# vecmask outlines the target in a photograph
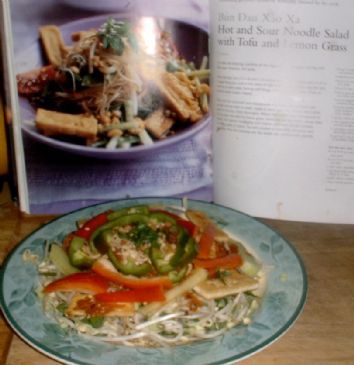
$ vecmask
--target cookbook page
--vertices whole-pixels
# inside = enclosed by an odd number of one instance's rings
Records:
[[[256,216],[295,220],[326,222],[352,223],[354,218],[354,122],[353,118],[354,80],[354,2],[347,0],[280,0],[266,1],[258,0],[240,1],[218,0],[211,2],[213,90],[214,138],[215,200]]]
[[[26,182],[21,178],[22,187],[26,185],[28,202],[22,204],[23,210],[33,213],[62,213],[91,204],[114,199],[142,196],[176,196],[212,200],[210,149],[211,126],[208,105],[209,92],[208,37],[209,14],[207,2],[198,0],[171,1],[153,0],[92,1],[48,0],[5,0],[11,14],[14,61],[14,72],[11,78],[16,79],[19,96],[19,118],[15,121],[22,131],[24,151],[17,150],[17,154],[24,154]]]

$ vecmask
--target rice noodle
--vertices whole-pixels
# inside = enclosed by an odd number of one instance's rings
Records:
[[[129,341],[142,338],[143,337],[147,336],[147,334],[143,332],[139,332],[129,335],[121,336],[109,337],[97,336],[93,336],[85,334],[83,334],[83,337],[89,338],[89,339],[101,342],[120,342]]]
[[[165,321],[172,318],[180,317],[181,315],[181,313],[172,313],[161,317],[155,318],[149,321],[146,321],[136,326],[135,328],[138,330],[142,329],[151,325],[154,324]]]

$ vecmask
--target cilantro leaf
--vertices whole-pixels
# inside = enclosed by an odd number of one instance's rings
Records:
[[[113,49],[118,55],[122,55],[124,51],[125,45],[124,39],[126,39],[133,49],[137,51],[137,41],[135,36],[131,29],[130,23],[109,18],[100,28],[98,31],[98,34],[103,44],[104,48]]]

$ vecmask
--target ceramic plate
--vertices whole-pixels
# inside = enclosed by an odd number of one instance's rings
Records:
[[[34,124],[35,110],[25,97],[19,97],[19,103],[21,111],[22,124],[22,128],[25,134],[37,141],[58,149],[71,153],[93,157],[107,159],[119,159],[136,158],[144,156],[148,153],[153,153],[162,148],[167,148],[172,145],[191,137],[206,127],[210,121],[210,116],[206,115],[199,121],[177,132],[173,135],[147,146],[141,145],[126,149],[119,149],[111,150],[103,148],[96,148],[68,142],[46,136],[38,132]],[[191,24],[171,19],[159,18],[148,18],[146,17],[134,18],[130,15],[118,14],[110,16],[118,20],[129,19],[135,22],[142,22],[148,19],[155,19],[162,29],[170,33],[182,57],[189,61],[193,61],[196,65],[200,65],[203,57],[208,54],[208,34],[206,30]],[[26,72],[43,66],[43,53],[39,42],[37,39],[34,43],[30,44],[23,54],[16,55],[16,73]],[[77,31],[91,29],[97,29],[107,20],[108,16],[101,16],[86,18],[71,22],[60,26],[61,33],[66,44],[71,44],[71,34]]]
[[[24,263],[22,259],[23,252],[28,249],[39,255],[43,255],[44,241],[61,240],[68,232],[76,228],[75,221],[92,216],[110,208],[115,209],[138,204],[151,204],[180,205],[182,200],[159,198],[146,198],[116,201],[85,208],[58,218],[37,230],[21,242],[8,257],[1,271],[1,288],[0,301],[5,317],[15,332],[25,341],[39,351],[50,357],[67,364],[98,365],[130,364],[139,365],[150,363],[156,365],[185,364],[183,365],[231,364],[251,355],[268,346],[286,332],[298,317],[305,303],[307,288],[305,269],[300,257],[290,243],[264,224],[242,213],[218,205],[197,201],[189,201],[189,208],[205,211],[211,218],[223,224],[225,229],[238,238],[256,254],[270,270],[267,289],[261,307],[254,317],[253,323],[248,326],[239,326],[212,340],[204,340],[188,345],[183,345],[170,348],[156,348],[152,349],[105,344],[89,340],[73,334],[68,334],[57,325],[46,318],[34,290],[37,284],[37,274],[35,268],[29,263]]]

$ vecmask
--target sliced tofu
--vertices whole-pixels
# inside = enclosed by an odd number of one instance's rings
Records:
[[[71,37],[72,41],[77,42],[87,38],[95,36],[97,34],[97,30],[95,29],[91,29],[89,30],[73,32],[71,35]]]
[[[116,316],[124,317],[133,315],[135,311],[134,304],[132,303],[108,303],[104,305],[95,303],[94,299],[91,295],[83,294],[76,294],[72,299],[66,313],[69,317],[82,316],[93,316],[102,315],[107,317]]]
[[[35,120],[37,128],[45,134],[50,136],[57,135],[66,135],[77,136],[85,138],[94,138],[97,136],[98,128],[98,124],[97,119],[92,116],[88,116],[84,114],[69,114],[52,111],[47,110],[39,108],[37,111]]]
[[[40,36],[44,49],[47,58],[50,63],[55,66],[60,66],[64,57],[67,53],[67,49],[63,40],[60,30],[57,26],[53,25],[47,25],[39,28],[39,32]]]
[[[208,279],[194,287],[194,291],[199,294],[206,299],[213,299],[220,298],[225,296],[239,293],[252,290],[257,289],[259,284],[257,279],[255,279],[240,273],[235,270],[233,271],[229,271],[229,274],[225,276],[222,280],[218,278],[212,279]]]
[[[176,113],[181,121],[189,121],[193,123],[197,122],[204,116],[199,104],[198,98],[193,94],[193,90],[189,80],[186,79],[177,73],[161,72],[155,76],[157,76],[154,81],[170,109]]]
[[[149,133],[156,138],[159,139],[163,138],[169,131],[173,125],[174,124],[174,120],[165,116],[164,114],[163,109],[159,109],[155,111],[145,119],[145,126]]]

